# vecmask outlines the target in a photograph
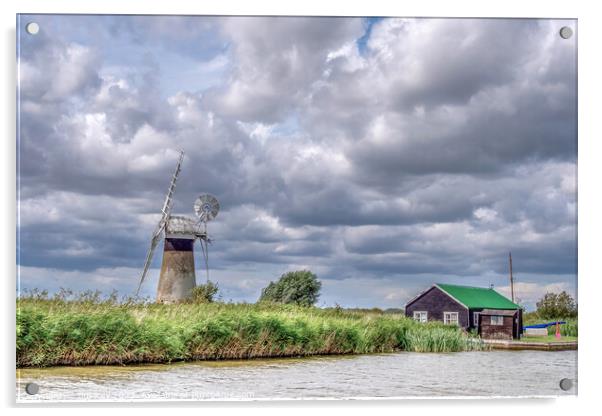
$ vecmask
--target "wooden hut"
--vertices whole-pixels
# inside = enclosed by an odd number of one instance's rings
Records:
[[[476,329],[481,337],[487,339],[505,339],[520,338],[522,331],[522,308],[500,294],[492,288],[484,288],[443,284],[435,284],[408,302],[405,307],[405,315],[421,322],[436,320],[448,324],[455,324],[466,330]]]

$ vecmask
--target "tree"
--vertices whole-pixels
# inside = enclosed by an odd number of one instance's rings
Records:
[[[552,293],[546,293],[546,295],[536,303],[537,308],[537,312],[540,318],[545,319],[566,318],[577,317],[577,307],[574,300],[566,291],[562,291],[560,294]]]
[[[262,291],[259,301],[268,301],[289,304],[295,304],[303,306],[310,306],[316,303],[318,299],[321,287],[321,283],[313,273],[307,270],[289,272],[284,274],[277,282],[270,282]]]
[[[195,303],[210,303],[214,301],[219,289],[218,285],[216,283],[209,281],[206,282],[208,283],[199,285],[193,288],[192,293],[192,301]]]

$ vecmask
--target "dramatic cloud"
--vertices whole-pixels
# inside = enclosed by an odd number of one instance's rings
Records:
[[[483,286],[493,284],[507,292],[507,252],[513,252],[517,296],[530,308],[548,290],[576,291],[576,41],[559,38],[557,30],[569,21],[519,19],[409,19],[128,16],[77,16],[35,15],[42,31],[31,37],[20,26],[19,88],[20,106],[19,143],[20,169],[19,242],[20,288],[120,290],[125,295],[133,292],[180,148],[186,154],[175,197],[174,212],[191,215],[193,201],[201,191],[218,196],[223,210],[209,228],[215,242],[210,246],[211,278],[219,282],[224,300],[255,301],[264,285],[286,271],[309,267],[324,282],[320,305],[400,307],[415,294],[436,281]],[[158,277],[160,254],[154,260],[144,294],[152,297]],[[199,280],[204,261],[198,253]]]

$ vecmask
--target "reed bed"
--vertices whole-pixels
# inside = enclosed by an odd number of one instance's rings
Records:
[[[432,352],[464,351],[484,348],[479,339],[470,336],[457,327],[434,323],[420,324],[401,315],[364,312],[347,312],[343,309],[304,308],[290,305],[213,303],[164,305],[145,302],[117,302],[113,300],[102,301],[97,298],[73,300],[26,297],[17,300],[17,367],[68,365],[158,363],[187,360],[210,360],[319,355],[330,354],[357,354],[401,351]]]

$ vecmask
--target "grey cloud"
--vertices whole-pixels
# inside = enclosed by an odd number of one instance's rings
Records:
[[[333,49],[338,48],[345,42],[353,41],[363,34],[362,19],[317,18],[297,17],[262,17],[260,25],[255,17],[233,17],[224,20],[223,34],[232,40],[233,53],[237,63],[234,69],[234,75],[229,85],[209,96],[209,104],[225,115],[229,115],[245,121],[253,120],[268,122],[278,121],[284,117],[303,101],[313,82],[321,76],[328,53]]]
[[[372,53],[365,57],[360,68],[350,72],[335,68],[313,94],[308,109],[309,120],[303,122],[317,138],[324,137],[324,131],[349,136],[346,153],[354,163],[359,177],[374,185],[401,179],[407,174],[446,173],[492,173],[509,165],[552,158],[570,161],[576,150],[576,92],[574,83],[576,72],[574,42],[564,42],[557,34],[557,24],[537,21],[485,20],[420,20],[408,22],[385,19],[373,27],[373,38],[369,43]],[[359,59],[350,53],[347,59]]]

